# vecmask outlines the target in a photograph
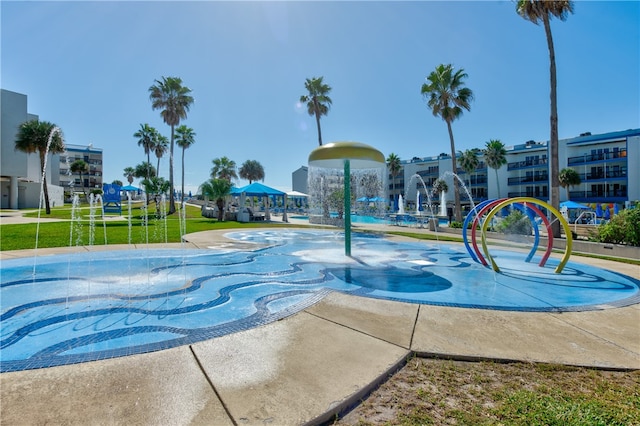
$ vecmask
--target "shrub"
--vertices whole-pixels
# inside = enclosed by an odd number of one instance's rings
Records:
[[[533,229],[529,217],[518,210],[514,210],[500,222],[495,227],[497,232],[508,234],[527,235],[531,235]]]
[[[640,206],[636,205],[635,208],[622,210],[619,214],[614,215],[611,220],[598,226],[598,241],[603,243],[624,244],[635,246],[640,246]]]

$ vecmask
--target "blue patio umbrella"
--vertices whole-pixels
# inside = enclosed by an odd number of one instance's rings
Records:
[[[422,203],[422,197],[421,193],[418,193],[418,201],[419,203],[418,207],[418,211],[424,211],[424,209]]]
[[[596,203],[596,217],[600,218],[603,217],[603,211],[602,206],[599,202],[597,205]]]
[[[394,212],[399,210],[399,205],[398,198],[394,197],[393,201],[394,205],[394,209],[393,210]]]
[[[603,218],[608,220],[609,218],[610,220],[611,213],[610,215],[610,210],[608,206],[605,206]]]
[[[613,210],[614,214],[618,214],[619,212],[619,207],[617,203],[615,205],[614,203],[614,207]]]
[[[359,198],[355,201],[362,202],[368,202],[369,200],[369,198],[365,197],[361,197]]]

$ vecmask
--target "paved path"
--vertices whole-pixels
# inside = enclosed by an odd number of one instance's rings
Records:
[[[558,363],[616,369],[640,369],[640,305],[597,311],[562,313],[530,313],[454,308],[409,304],[331,293],[319,303],[286,319],[257,328],[186,346],[145,354],[67,366],[0,374],[1,423],[8,425],[56,424],[225,425],[251,424],[296,425],[328,421],[340,410],[353,404],[391,371],[400,367],[408,356],[414,354],[472,360],[489,359]],[[187,235],[190,247],[211,247],[230,244],[219,232],[210,232]],[[599,266],[639,278],[638,267],[599,260]],[[593,263],[593,259],[571,259]]]

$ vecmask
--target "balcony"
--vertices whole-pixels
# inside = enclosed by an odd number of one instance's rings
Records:
[[[507,163],[507,170],[512,170],[523,169],[527,168],[543,166],[547,167],[547,158],[541,158],[537,159],[531,159],[517,162]]]
[[[541,174],[529,176],[514,177],[508,178],[508,185],[516,185],[528,183],[540,182],[547,183],[549,179],[548,174],[544,173],[545,174]]]
[[[617,151],[609,152],[605,152],[593,154],[585,154],[581,156],[571,157],[568,158],[568,164],[569,166],[581,164],[597,163],[601,163],[607,161],[613,161],[621,159],[626,159],[627,155],[626,147]]]
[[[580,177],[583,182],[589,181],[610,179],[608,180],[622,180],[626,179],[627,175],[627,169],[622,169],[620,170],[613,170],[603,171],[599,170],[594,172],[584,173],[580,174]]]
[[[519,197],[525,197],[536,198],[540,200],[545,201],[549,199],[549,195],[545,190],[542,194],[529,191],[522,191],[520,192],[509,192],[507,196],[510,198]]]

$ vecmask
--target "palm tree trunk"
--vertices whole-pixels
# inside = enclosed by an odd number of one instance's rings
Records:
[[[174,177],[173,179],[174,173],[173,161],[174,145],[174,126],[172,123],[171,128],[170,154],[169,164],[170,170],[169,181],[170,179],[170,193],[169,197],[170,201],[169,211],[168,214],[172,214],[176,212],[175,204],[174,195],[173,197],[174,191]]]
[[[88,201],[87,196],[85,189],[82,173],[80,171],[79,175],[80,183],[82,187],[83,193],[84,196],[86,201]]]
[[[316,119],[318,135],[319,146],[322,146],[321,127],[320,126],[320,116],[317,112],[315,115]]]
[[[559,208],[559,165],[558,154],[559,150],[558,143],[558,125],[556,79],[556,71],[555,52],[548,14],[544,14],[543,19],[548,45],[550,61],[550,157],[551,187],[550,196],[551,205],[557,210]],[[559,221],[555,220],[552,223],[552,232],[554,237],[559,238],[561,234],[560,225]]]
[[[454,188],[455,217],[457,222],[462,222],[462,215],[460,201],[459,184],[458,179],[454,176],[453,180]],[[447,120],[447,126],[450,139],[450,144],[452,163],[452,172],[457,176],[457,168],[455,152],[455,146],[454,139],[452,131],[451,122]]]
[[[42,186],[43,184],[43,192],[45,204],[45,211],[47,215],[51,213],[47,183],[46,179],[45,166],[45,154],[42,150],[39,153],[40,158],[41,172],[43,179]]]
[[[182,150],[181,163],[181,170],[182,168],[181,175],[181,204],[185,203],[184,202],[184,159],[185,149],[183,146]]]

